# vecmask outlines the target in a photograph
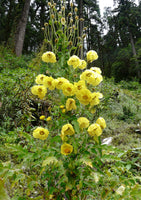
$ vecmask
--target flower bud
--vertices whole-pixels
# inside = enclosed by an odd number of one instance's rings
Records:
[[[75,10],[76,13],[78,10],[76,6],[74,10]]]
[[[86,36],[86,34],[84,34],[83,33],[82,38],[85,38]]]
[[[62,6],[62,10],[64,11],[65,10],[65,6]]]
[[[73,21],[72,17],[70,20],[71,24]]]
[[[71,40],[69,43],[69,46],[73,46],[71,45],[73,44]]]
[[[71,17],[72,15],[71,11],[68,15],[69,16]]]
[[[51,2],[48,2],[48,6],[51,6],[52,5]]]
[[[80,18],[77,16],[75,16],[75,19],[78,20]]]
[[[52,19],[56,18],[55,17],[54,14],[51,15]]]
[[[61,20],[62,25],[65,25],[66,21],[64,17],[62,17]]]
[[[44,26],[48,26],[48,23],[44,23]]]
[[[70,6],[73,7],[73,3],[71,3]]]
[[[83,30],[87,30],[87,27],[84,27]]]
[[[84,19],[82,18],[80,18],[80,21],[84,21]]]

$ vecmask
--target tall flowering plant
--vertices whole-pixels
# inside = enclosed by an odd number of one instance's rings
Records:
[[[74,8],[71,2],[71,11],[66,17],[65,6],[65,1],[61,1],[61,11],[57,11],[56,4],[52,1],[48,3],[50,8],[50,19],[43,29],[45,38],[39,54],[33,62],[41,72],[36,76],[35,83],[31,88],[30,98],[27,100],[30,102],[36,101],[39,105],[43,105],[44,110],[38,116],[38,122],[36,119],[36,126],[31,130],[33,126],[29,127],[24,124],[24,127],[17,127],[16,130],[8,132],[11,137],[7,137],[7,142],[0,152],[6,152],[8,149],[8,155],[9,161],[5,157],[6,162],[0,162],[0,199],[9,199],[4,187],[4,181],[8,189],[8,192],[13,199],[56,200],[74,200],[97,199],[119,199],[123,198],[128,199],[140,199],[139,177],[134,177],[129,170],[134,161],[128,162],[121,161],[119,160],[129,152],[123,152],[111,146],[101,145],[101,136],[106,127],[106,123],[104,119],[100,114],[98,108],[103,95],[99,90],[99,86],[103,79],[101,69],[93,66],[93,62],[98,59],[98,55],[96,51],[90,50],[83,55],[83,39],[87,37],[85,33],[79,38],[79,21],[84,19],[79,19],[77,15],[77,8]],[[13,140],[8,143],[9,138]],[[117,157],[114,155],[120,152]]]
[[[46,64],[48,71],[51,71],[52,66],[57,71],[50,76],[43,74],[38,74],[35,80],[36,84],[31,89],[31,93],[43,101],[49,101],[50,105],[48,109],[49,113],[44,113],[44,115],[40,116],[40,120],[43,121],[43,126],[34,127],[33,136],[37,142],[43,140],[43,146],[41,150],[36,151],[42,155],[40,159],[42,160],[40,176],[42,182],[44,186],[45,193],[46,198],[61,199],[86,199],[89,193],[92,193],[91,188],[95,188],[99,173],[103,173],[101,169],[102,161],[101,162],[102,150],[100,137],[103,131],[106,127],[106,123],[103,117],[96,115],[96,107],[100,102],[103,97],[102,93],[96,91],[96,87],[101,83],[103,79],[100,68],[96,67],[86,68],[89,64],[98,59],[97,51],[91,50],[86,53],[84,61],[76,54],[76,50],[80,50],[79,45],[82,47],[82,41],[77,43],[77,47],[73,46],[75,44],[74,39],[76,34],[74,26],[78,28],[78,15],[75,16],[76,23],[72,26],[72,13],[69,13],[70,20],[65,18],[65,5],[62,4],[61,11],[57,17],[55,14],[55,3],[49,3],[51,10],[51,19],[50,23],[46,23],[44,28],[45,34],[45,41],[47,50],[41,55],[42,62]],[[56,26],[61,26],[61,36],[59,31],[55,31]],[[52,33],[50,36],[50,29],[49,24],[52,24]],[[68,69],[64,71],[64,66]],[[73,10],[73,6],[71,3],[71,7]],[[75,7],[75,15],[77,11]],[[54,35],[57,38],[54,40]],[[51,37],[50,40],[46,38]],[[71,42],[72,47],[69,46]],[[95,115],[95,121],[94,119],[93,115]],[[62,39],[62,33],[64,38]],[[65,57],[62,52],[66,55]]]

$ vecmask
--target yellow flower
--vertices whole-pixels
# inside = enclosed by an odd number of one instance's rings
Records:
[[[66,111],[66,109],[62,109],[62,113],[65,113]]]
[[[96,136],[94,135],[99,136],[102,134],[102,130],[99,124],[95,123],[96,124],[91,124],[88,129],[88,132],[90,136]]]
[[[99,74],[95,72],[95,78],[92,83],[93,86],[96,86],[100,84],[103,79],[102,75]]]
[[[62,17],[61,20],[62,25],[65,25],[66,21],[64,17]]]
[[[74,69],[78,67],[79,65],[80,67],[81,61],[78,56],[74,55],[70,57],[68,61],[67,60],[68,65],[72,65]]]
[[[67,155],[71,154],[73,150],[73,146],[69,144],[65,143],[62,145],[61,146],[61,152],[63,155]]]
[[[62,89],[62,87],[64,83],[68,83],[69,81],[66,79],[62,77],[60,78],[55,79],[55,84],[57,89]]]
[[[95,74],[93,72],[92,70],[86,70],[80,75],[80,79],[86,81]]]
[[[48,90],[54,90],[55,89],[55,85],[56,83],[54,79],[52,77],[46,76],[43,81],[43,85],[48,88],[50,89]]]
[[[66,110],[68,111],[72,111],[70,110],[76,109],[76,107],[75,100],[72,98],[68,98],[66,102]]]
[[[75,93],[75,88],[73,84],[68,82],[64,83],[62,87],[63,93],[65,96],[73,96]]]
[[[98,124],[99,124],[102,129],[106,128],[106,123],[104,118],[100,117],[99,117],[96,122]]]
[[[99,92],[96,92],[97,95],[99,99],[103,98],[103,94]]]
[[[63,109],[64,107],[64,105],[61,105],[60,108]]]
[[[76,92],[81,90],[82,89],[86,89],[85,81],[83,80],[81,80],[77,82],[74,82],[74,85]]]
[[[50,117],[51,116],[47,117],[46,121],[51,121],[53,119]]]
[[[77,119],[77,120],[79,124],[79,126],[81,129],[86,128],[89,126],[89,120],[88,119],[84,117],[81,117]]]
[[[54,53],[50,51],[45,52],[42,56],[42,61],[49,63],[55,63],[56,61],[56,57]]]
[[[35,82],[38,84],[43,84],[43,81],[46,76],[44,74],[40,74],[36,77]]]
[[[87,52],[87,61],[89,62],[93,62],[93,61],[98,59],[98,56],[96,51],[92,50],[91,50]]]
[[[91,70],[86,70],[80,75],[80,79],[85,81],[90,84],[94,86],[97,86],[103,79],[101,75]]]
[[[44,120],[45,118],[44,114],[43,116],[42,114],[40,117],[40,120]]]
[[[49,195],[49,200],[53,200],[54,195]]]
[[[99,74],[103,73],[102,72],[100,68],[96,67],[92,67],[89,69]]]
[[[99,97],[97,93],[95,92],[93,93],[92,94],[92,98],[90,104],[91,106],[98,105],[100,102],[99,98],[97,97]]]
[[[89,111],[93,114],[96,112],[96,109],[94,108]]]
[[[46,129],[41,127],[37,127],[33,132],[33,137],[36,138],[43,140],[44,140],[48,137],[49,131]]]
[[[85,69],[87,66],[87,64],[85,60],[81,60],[80,59],[81,63],[78,67],[78,68],[83,69]]]
[[[92,93],[87,89],[84,89],[80,90],[80,91],[76,93],[76,96],[77,98],[80,102],[81,103],[85,105],[87,105],[91,102],[92,98]]]
[[[73,135],[75,132],[73,126],[70,124],[65,124],[62,128],[61,133],[61,135],[62,141],[66,135]]]
[[[47,90],[44,86],[40,85],[36,85],[32,87],[31,90],[32,94],[36,95],[41,99],[43,99],[47,92]]]

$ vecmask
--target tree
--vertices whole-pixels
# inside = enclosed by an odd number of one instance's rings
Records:
[[[107,10],[106,17],[107,22],[109,30],[105,37],[104,38],[104,46],[105,50],[104,50],[106,57],[105,56],[106,66],[106,70],[109,75],[109,68],[111,68],[110,73],[113,74],[112,71],[115,69],[113,68],[119,66],[119,63],[125,63],[122,56],[120,60],[121,53],[128,52],[124,50],[131,49],[132,54],[126,54],[126,60],[128,60],[128,62],[126,62],[126,76],[124,75],[125,73],[120,74],[120,78],[122,74],[124,79],[128,79],[127,78],[131,77],[132,73],[130,73],[131,69],[131,68],[136,69],[136,76],[135,74],[133,75],[139,78],[140,78],[140,73],[139,64],[137,60],[137,52],[135,47],[135,43],[139,40],[140,36],[140,31],[141,31],[139,27],[140,22],[140,18],[139,7],[135,4],[132,2],[128,0],[123,0],[119,1],[115,1],[119,4],[117,6],[113,11]],[[136,56],[136,60],[135,58],[133,63],[133,57],[134,59]],[[117,62],[117,57],[118,59],[118,65]]]
[[[15,37],[15,52],[17,56],[20,56],[22,53],[24,40],[26,27],[28,16],[30,5],[30,1],[32,0],[25,0],[24,6],[21,14],[21,17],[18,24]]]

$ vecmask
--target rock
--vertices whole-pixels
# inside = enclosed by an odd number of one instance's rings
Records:
[[[109,137],[102,140],[102,145],[106,144],[109,145],[112,143],[113,137]]]
[[[141,129],[136,129],[135,132],[139,134],[141,134]]]

